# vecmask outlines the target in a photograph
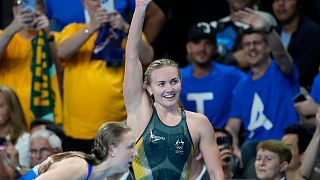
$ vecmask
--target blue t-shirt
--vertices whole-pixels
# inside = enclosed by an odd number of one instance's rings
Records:
[[[82,0],[46,0],[45,2],[46,8],[46,12],[49,19],[54,21],[53,30],[62,31],[63,27],[71,23],[85,23],[84,8],[81,1]]]
[[[127,19],[131,16],[130,14],[134,12],[135,8],[135,0],[115,0],[115,8],[122,16],[128,23],[129,21],[129,19]]]
[[[313,98],[316,103],[320,104],[320,72],[315,78],[311,89],[311,93],[310,94],[312,98]]]
[[[38,175],[38,173],[39,165],[37,165],[31,169],[24,174],[24,175],[19,178],[19,180],[34,180]]]
[[[283,135],[283,130],[290,125],[298,123],[298,118],[293,105],[293,98],[299,91],[298,71],[295,66],[289,75],[284,74],[273,59],[264,75],[257,80],[251,80],[252,72],[249,72],[247,76],[240,81],[234,90],[233,94],[232,106],[230,114],[231,118],[240,118],[247,134],[246,140],[253,140],[260,141],[270,139],[280,139]]]
[[[45,2],[47,14],[48,18],[54,22],[53,29],[53,30],[60,31],[67,25],[71,23],[85,23],[85,21],[84,8],[82,3],[81,0],[46,0]],[[128,15],[129,13],[134,11],[135,7],[135,1],[133,0],[115,0],[115,8],[122,16],[127,22],[128,20]]]
[[[208,117],[213,126],[217,128],[223,128],[228,120],[228,116],[231,105],[232,95],[232,91],[240,79],[246,75],[237,68],[216,63],[214,63],[211,72],[207,75],[201,78],[197,78],[192,75],[193,67],[190,65],[182,69],[181,68],[182,80],[182,89],[180,97],[186,109],[190,111],[197,112],[204,114]]]

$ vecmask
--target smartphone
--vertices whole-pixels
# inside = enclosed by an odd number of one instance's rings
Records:
[[[303,101],[307,100],[305,96],[301,93],[297,94],[294,98],[294,103],[302,102]]]
[[[5,138],[0,138],[0,150],[5,150],[7,146],[7,143]]]
[[[114,0],[100,0],[101,2],[101,7],[106,10],[108,11],[106,12],[113,12],[114,10]]]
[[[232,141],[230,137],[226,136],[222,136],[224,137],[217,137],[216,141],[217,143],[217,145],[224,145],[224,148],[227,149],[231,149],[232,145]]]
[[[36,7],[36,0],[20,0],[21,2],[21,7],[24,9],[28,9],[32,11],[33,13],[35,11]]]
[[[222,147],[221,151],[224,149],[231,149],[232,147],[232,138],[228,136],[224,136],[222,137],[217,137],[216,139],[217,145],[223,145],[223,149]],[[227,157],[222,160],[226,163],[230,163],[231,162],[231,158],[229,157]]]

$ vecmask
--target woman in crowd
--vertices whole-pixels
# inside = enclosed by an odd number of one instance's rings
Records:
[[[29,167],[30,163],[30,155],[28,145],[29,133],[27,132],[27,128],[25,119],[23,111],[19,100],[16,94],[13,90],[6,86],[0,86],[0,137],[1,141],[0,158],[0,179],[7,179],[16,178],[19,174],[21,170],[21,166],[25,167]]]

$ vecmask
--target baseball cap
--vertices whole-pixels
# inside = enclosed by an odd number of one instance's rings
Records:
[[[203,22],[199,22],[191,26],[188,37],[188,40],[191,41],[196,40],[202,38],[212,39],[215,43],[216,39],[216,34],[214,29],[209,23]]]

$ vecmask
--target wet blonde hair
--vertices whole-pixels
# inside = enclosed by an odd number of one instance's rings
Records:
[[[148,66],[148,67],[144,74],[144,88],[145,88],[151,84],[151,74],[154,70],[159,69],[163,67],[172,67],[176,68],[178,72],[179,78],[181,81],[181,73],[179,69],[178,64],[172,60],[168,59],[159,59],[154,61]]]
[[[56,154],[55,154],[51,156],[39,166],[39,175],[46,172],[50,167],[53,163],[61,161],[61,160],[73,157],[78,157],[86,160],[89,164],[96,165],[100,164],[108,158],[108,153],[110,145],[117,147],[120,142],[122,141],[123,135],[131,131],[131,130],[126,124],[118,122],[107,122],[109,123],[104,123],[99,129],[96,135],[93,146],[91,154],[87,154],[80,152],[75,152],[73,151]]]
[[[25,132],[27,132],[27,127],[25,118],[22,107],[18,98],[15,92],[10,88],[6,86],[0,86],[0,93],[4,95],[5,101],[5,102],[9,108],[9,117],[10,129],[9,133],[10,139],[13,144],[15,144],[18,138]]]

